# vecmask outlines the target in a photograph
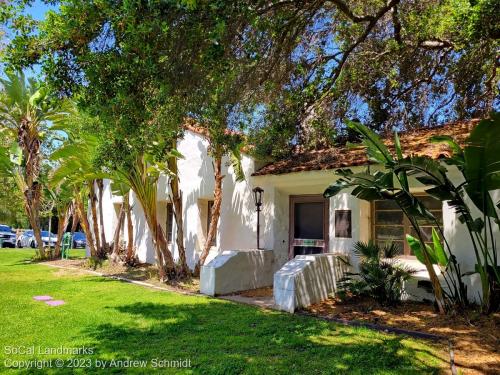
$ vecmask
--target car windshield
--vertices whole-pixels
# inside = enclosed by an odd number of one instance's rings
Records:
[[[12,232],[11,228],[8,226],[4,225],[0,225],[0,231],[3,232]]]
[[[76,240],[81,240],[85,239],[85,237],[84,233],[80,232],[76,232],[73,234],[73,238]]]
[[[49,236],[49,232],[47,231],[42,231],[41,233],[42,237],[47,237]],[[50,236],[52,237],[56,236],[55,235],[51,233]]]
[[[27,230],[29,231],[25,231],[24,234],[26,236],[31,236],[33,235],[33,231],[31,230]]]

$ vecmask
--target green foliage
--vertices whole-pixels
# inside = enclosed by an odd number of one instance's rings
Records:
[[[496,243],[493,232],[493,225],[500,225],[495,205],[489,192],[500,188],[500,156],[498,152],[498,146],[500,139],[500,117],[497,113],[493,113],[491,118],[482,120],[471,132],[463,149],[451,137],[435,137],[430,140],[436,143],[443,142],[450,146],[453,153],[451,157],[443,159],[446,164],[456,166],[462,174],[464,182],[456,185],[448,178],[443,170],[436,167],[428,168],[433,163],[425,158],[424,162],[411,157],[411,162],[401,167],[416,175],[418,180],[430,186],[426,191],[438,199],[444,201],[455,210],[460,221],[466,225],[471,239],[476,259],[476,265],[475,270],[479,272],[481,278],[482,292],[482,308],[484,312],[490,312],[492,300],[496,297],[490,293],[494,288],[493,280],[500,283],[500,273],[497,268],[490,266],[498,263],[497,258]],[[483,217],[475,217],[474,212],[475,208],[480,211]]]
[[[462,171],[467,182],[465,188],[467,194],[474,203],[477,208],[486,215],[498,220],[495,206],[488,192],[500,189],[500,156],[498,149],[500,142],[500,113],[492,114],[492,118],[483,120],[473,129],[464,148],[464,167]]]
[[[103,265],[104,260],[98,257],[90,257],[88,258],[87,258],[84,267],[95,271],[97,269],[102,267]]]
[[[426,248],[426,252],[432,264],[438,265],[444,268],[448,267],[449,261],[448,256],[445,251],[442,245],[440,238],[435,229],[433,227],[432,231],[433,245],[425,244]],[[425,259],[420,240],[408,234],[407,233],[406,239],[413,253],[420,262],[425,263]]]
[[[0,193],[0,223],[9,225],[15,228],[29,228],[29,223],[24,210],[23,197],[17,186],[13,177],[0,177],[0,182],[1,186]]]
[[[381,304],[394,305],[400,302],[404,288],[404,283],[409,280],[415,271],[409,267],[398,263],[397,256],[399,253],[399,247],[393,243],[387,244],[383,247],[371,241],[367,243],[358,242],[354,245],[353,252],[360,260],[359,267],[359,272],[350,274],[343,282],[343,286],[355,295],[367,295],[373,298]]]
[[[227,106],[239,101],[241,97],[238,93],[249,85],[242,80],[252,81],[252,64],[261,54],[254,51],[265,46],[250,41],[255,34],[249,33],[247,46],[241,44],[241,36],[247,26],[255,20],[255,11],[248,3],[228,1],[180,1],[126,2],[102,1],[98,3],[68,0],[58,2],[59,8],[48,13],[46,19],[36,24],[35,31],[25,35],[25,29],[17,28],[18,37],[9,47],[7,55],[14,66],[40,63],[51,86],[63,95],[73,95],[89,115],[100,117],[93,131],[99,136],[98,158],[101,164],[113,169],[133,164],[136,154],[151,153],[160,162],[163,150],[156,148],[154,154],[148,146],[154,141],[169,144],[183,132],[182,123],[188,115],[213,123],[226,118],[229,110]],[[20,48],[23,43],[29,43],[32,49]],[[16,18],[15,11],[10,17]]]
[[[362,137],[362,143],[366,150],[367,155],[370,161],[378,163],[384,165],[393,163],[393,157],[386,146],[378,135],[372,130],[358,122],[350,121],[347,126],[359,133]]]
[[[467,294],[465,285],[462,280],[462,273],[459,266],[448,245],[445,252],[436,233],[433,236],[434,248],[425,244],[419,222],[423,220],[432,222],[438,225],[436,218],[411,191],[408,181],[409,175],[415,175],[418,181],[430,186],[442,184],[438,193],[434,187],[425,190],[432,195],[442,197],[444,193],[449,194],[449,188],[453,186],[446,176],[446,169],[437,162],[427,157],[417,157],[403,158],[403,154],[397,133],[395,137],[396,160],[377,134],[360,124],[353,123],[349,125],[360,134],[370,159],[381,164],[386,168],[385,172],[377,170],[371,174],[369,167],[365,172],[354,174],[350,169],[337,170],[336,174],[340,177],[324,191],[324,197],[330,197],[338,194],[345,189],[352,189],[350,193],[358,198],[370,201],[381,199],[393,200],[403,212],[417,233],[418,240],[412,237],[406,238],[420,261],[424,263],[434,284],[439,283],[432,265],[442,262],[444,269],[444,277],[452,293],[449,297],[456,303],[467,304]],[[433,287],[436,295],[436,288],[440,288],[440,284]],[[399,187],[394,181],[398,181]]]

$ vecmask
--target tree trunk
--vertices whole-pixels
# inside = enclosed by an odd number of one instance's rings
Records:
[[[105,229],[103,210],[103,179],[97,179],[96,182],[97,182],[99,198],[99,208],[100,230],[100,236],[102,244],[103,250],[104,252],[108,253],[110,252],[109,245],[106,240],[105,232],[104,227]]]
[[[162,227],[158,222],[156,206],[156,198],[154,198],[154,205],[152,208],[145,198],[136,192],[137,197],[141,204],[149,228],[152,233],[153,242],[157,259],[158,261],[159,277],[160,281],[165,281],[169,278],[174,279],[176,276],[176,267],[171,253],[168,248],[168,244]]]
[[[73,207],[72,212],[72,220],[71,233],[71,237],[73,237],[73,235],[77,228],[79,221],[79,216],[77,212],[75,207]],[[73,205],[76,205],[75,201],[74,203],[73,201]]]
[[[119,215],[117,225],[115,229],[113,241],[113,248],[112,257],[111,255],[112,260],[116,262],[119,258],[120,240],[120,232],[124,222],[125,214],[125,208],[123,203],[121,206]]]
[[[171,253],[168,248],[168,244],[166,239],[164,230],[158,222],[157,205],[157,190],[158,186],[157,179],[148,178],[147,165],[143,158],[138,158],[136,167],[131,173],[129,179],[129,185],[140,203],[145,216],[148,227],[151,232],[159,269],[159,275],[160,281],[165,281],[169,278],[174,278],[177,276],[175,264]]]
[[[45,252],[41,235],[40,221],[39,217],[40,199],[40,185],[36,183],[33,186],[30,194],[29,190],[25,192],[25,210],[27,214],[31,227],[32,227],[38,250],[41,258],[45,258]]]
[[[424,263],[428,272],[429,276],[433,289],[436,303],[438,310],[440,314],[444,314],[447,310],[442,288],[426,249],[424,240],[421,233],[417,221],[413,222],[409,215],[405,212],[413,227],[417,234],[424,257],[425,262]]]
[[[60,212],[59,216],[58,217],[58,227],[57,236],[54,253],[54,257],[56,258],[60,257],[61,253],[61,242],[65,231],[68,224],[71,208],[69,207],[64,211]]]
[[[431,283],[433,287],[434,293],[435,298],[439,313],[443,315],[446,311],[446,306],[441,285],[438,278],[436,274],[433,266],[428,258],[428,255],[424,249],[423,253],[426,261],[425,265],[429,275]]]
[[[99,230],[98,222],[97,209],[96,203],[97,199],[95,192],[95,181],[90,182],[90,190],[89,195],[91,211],[92,218],[93,232],[95,240],[96,254],[97,257],[101,258],[103,253],[102,252]]]
[[[129,196],[130,193],[127,193],[124,197],[124,203],[127,216],[127,249],[126,262],[130,262],[132,259],[134,255],[133,238],[133,225],[131,215],[131,209],[130,205]]]
[[[41,236],[40,220],[39,216],[40,208],[41,186],[38,182],[38,178],[40,173],[40,166],[41,162],[40,157],[40,142],[38,130],[33,128],[30,122],[27,118],[23,118],[18,129],[18,143],[23,153],[24,163],[24,173],[23,178],[26,186],[24,187],[25,209],[28,219],[33,230],[39,252],[41,258],[45,258],[45,253]]]
[[[186,259],[186,253],[184,244],[183,221],[182,193],[179,188],[179,182],[177,160],[176,156],[169,159],[168,164],[169,169],[173,175],[169,181],[171,193],[171,199],[176,227],[176,242],[179,255],[181,277],[189,276],[190,272]],[[174,148],[176,147],[175,140],[174,142]]]
[[[204,263],[208,255],[214,238],[216,234],[221,209],[222,197],[222,181],[224,177],[222,174],[222,156],[218,156],[215,158],[214,171],[215,180],[214,199],[214,203],[213,205],[211,219],[205,243],[204,248],[195,269],[195,274],[199,275],[200,270]]]
[[[165,233],[155,217],[154,219],[150,221],[149,226],[153,233],[153,240],[157,254],[157,258],[161,261],[159,265],[160,273],[160,281],[165,281],[168,279],[166,278],[173,279],[177,277],[175,264],[171,253],[168,248],[168,243],[165,236]]]
[[[80,219],[81,225],[86,237],[87,245],[89,248],[91,257],[96,257],[97,255],[96,248],[94,244],[94,240],[90,229],[90,225],[87,217],[85,211],[83,202],[80,198],[75,200],[76,206],[76,210],[78,215]]]

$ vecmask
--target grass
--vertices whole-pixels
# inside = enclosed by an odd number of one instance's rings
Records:
[[[43,373],[97,373],[96,360],[105,361],[130,359],[147,361],[148,368],[110,368],[106,373],[150,373],[153,359],[168,360],[190,359],[191,368],[163,368],[155,370],[162,373],[229,374],[327,374],[342,373],[367,374],[440,373],[446,364],[438,357],[436,348],[424,342],[399,336],[388,335],[360,328],[346,327],[310,318],[263,310],[215,299],[158,291],[104,278],[72,273],[28,262],[33,252],[29,250],[16,250],[0,249],[0,291],[2,298],[0,306],[0,372],[31,373],[37,371],[6,368],[13,360],[27,361],[37,359],[76,358],[90,361],[81,363],[92,367],[75,369],[67,368],[45,367]],[[93,350],[92,355],[37,355],[38,348],[77,348],[84,346]],[[54,307],[32,300],[33,295],[47,295],[67,301],[65,305]],[[23,348],[35,346],[35,354],[7,354],[15,348]]]

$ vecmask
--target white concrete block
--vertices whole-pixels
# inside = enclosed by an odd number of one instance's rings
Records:
[[[269,286],[273,285],[273,267],[274,255],[271,250],[232,250],[222,252],[206,265],[201,268],[200,279],[200,293],[208,295],[217,295]]]
[[[338,280],[343,277],[347,267],[339,258],[341,254],[331,254],[308,255],[298,256],[294,259],[286,263],[274,276],[274,280],[273,291],[275,300],[275,304],[280,310],[292,312],[298,308],[307,306],[325,299],[330,295],[335,293],[337,289],[336,285]]]

